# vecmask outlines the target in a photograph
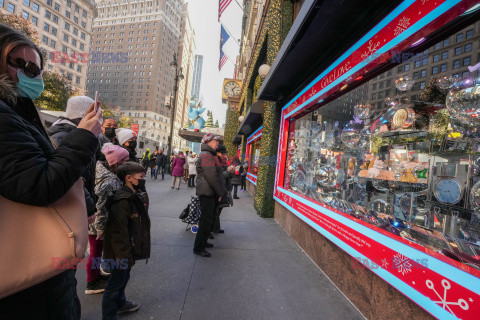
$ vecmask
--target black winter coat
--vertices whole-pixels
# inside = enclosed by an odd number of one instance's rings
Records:
[[[232,161],[231,165],[232,165],[236,167],[240,167],[238,172],[240,173],[237,176],[234,172],[231,179],[231,184],[234,185],[240,185],[241,183],[241,176],[243,172],[243,166],[239,163],[236,161]]]
[[[197,175],[197,183],[196,192],[197,196],[213,196],[222,197],[226,192],[225,183],[223,175],[223,170],[215,150],[206,144],[201,144],[201,152],[196,163]]]
[[[144,202],[142,199],[148,198],[141,197],[127,186],[124,186],[115,192],[111,200],[111,205],[109,211],[109,216],[105,231],[104,254],[104,259],[109,259],[118,260],[127,259],[129,268],[133,266],[136,260],[148,259],[150,256],[150,220],[147,209],[149,204]]]
[[[97,199],[94,192],[95,182],[95,160],[90,164],[88,165],[87,169],[83,175],[85,184],[85,196],[87,208],[88,216],[95,214],[96,210],[95,204]],[[47,129],[47,133],[50,137],[50,139],[55,148],[62,144],[64,140],[66,140],[68,136],[72,131],[76,129],[76,125],[68,119],[63,119],[58,123],[53,125]]]
[[[4,99],[11,96],[14,89],[7,91],[11,84],[0,78],[0,138],[2,149],[0,156],[0,195],[13,201],[30,205],[44,206],[52,203],[64,196],[73,185],[84,173],[88,164],[93,161],[95,152],[98,146],[98,139],[90,132],[83,129],[74,129],[67,139],[55,151],[41,122],[37,111],[32,100],[19,97],[16,104],[6,103]],[[0,319],[80,319],[80,306],[76,290],[76,282],[73,270],[69,270],[41,283],[0,300]],[[12,260],[16,257],[7,257]]]
[[[164,153],[162,152],[161,154],[157,154],[156,161],[156,165],[160,168],[164,167],[166,164],[166,157]]]

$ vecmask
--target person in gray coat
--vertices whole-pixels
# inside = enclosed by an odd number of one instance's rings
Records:
[[[223,169],[217,156],[216,150],[218,147],[220,137],[211,133],[207,133],[202,139],[201,152],[196,163],[197,181],[196,193],[199,198],[201,206],[201,215],[194,245],[193,253],[205,257],[209,257],[212,255],[204,249],[207,247],[213,247],[213,245],[207,242],[209,236],[213,229],[216,209],[222,197],[225,193],[225,183],[223,173]]]

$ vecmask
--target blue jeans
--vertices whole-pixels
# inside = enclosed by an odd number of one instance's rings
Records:
[[[112,269],[112,271],[103,295],[102,306],[102,320],[110,320],[110,319],[114,320],[118,319],[117,314],[118,308],[122,307],[126,302],[125,289],[130,277],[130,268],[126,269]]]
[[[158,175],[158,172],[161,171],[162,179],[162,180],[164,179],[165,169],[166,168],[157,166],[157,168],[154,173],[154,179],[157,179]]]

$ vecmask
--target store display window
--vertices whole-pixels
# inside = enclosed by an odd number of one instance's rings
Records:
[[[352,256],[438,318],[453,316],[464,319],[475,319],[480,309],[480,272],[480,79],[477,62],[480,52],[479,46],[445,59],[435,59],[445,51],[454,52],[455,48],[480,39],[472,30],[480,30],[480,21],[474,21],[428,47],[409,55],[402,54],[420,44],[441,25],[439,21],[425,30],[413,25],[416,20],[421,25],[422,18],[406,15],[410,7],[384,23],[385,29],[378,29],[346,56],[323,77],[319,77],[298,96],[283,108],[280,139],[280,160],[277,166],[275,199]],[[381,51],[397,63],[383,64],[383,69],[374,69],[379,65],[372,62],[383,57],[371,51],[362,56],[363,46]],[[438,19],[452,18],[465,11],[465,7],[456,7]],[[410,35],[421,29],[421,36],[395,41],[407,29]],[[389,31],[407,18],[411,21],[398,34]],[[442,300],[447,293],[455,296],[454,306]],[[454,60],[468,61],[466,65],[455,66]],[[362,82],[353,89],[347,89],[356,80]],[[442,11],[432,3],[432,10]],[[375,70],[374,76],[368,76],[370,70]],[[385,37],[385,42],[375,40]]]
[[[247,158],[248,166],[247,179],[256,185],[257,181],[258,168],[260,160],[260,154],[262,131],[262,127],[258,128],[247,140]]]

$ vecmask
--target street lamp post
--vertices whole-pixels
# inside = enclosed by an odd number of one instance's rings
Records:
[[[171,112],[172,110],[171,120],[170,133],[168,141],[167,165],[168,171],[170,171],[170,159],[172,152],[173,133],[174,127],[174,123],[176,111],[176,104],[178,88],[178,84],[179,80],[185,79],[182,73],[182,67],[178,66],[176,54],[173,55],[173,60],[170,64],[175,71],[175,75],[174,92],[173,100],[171,104]]]

